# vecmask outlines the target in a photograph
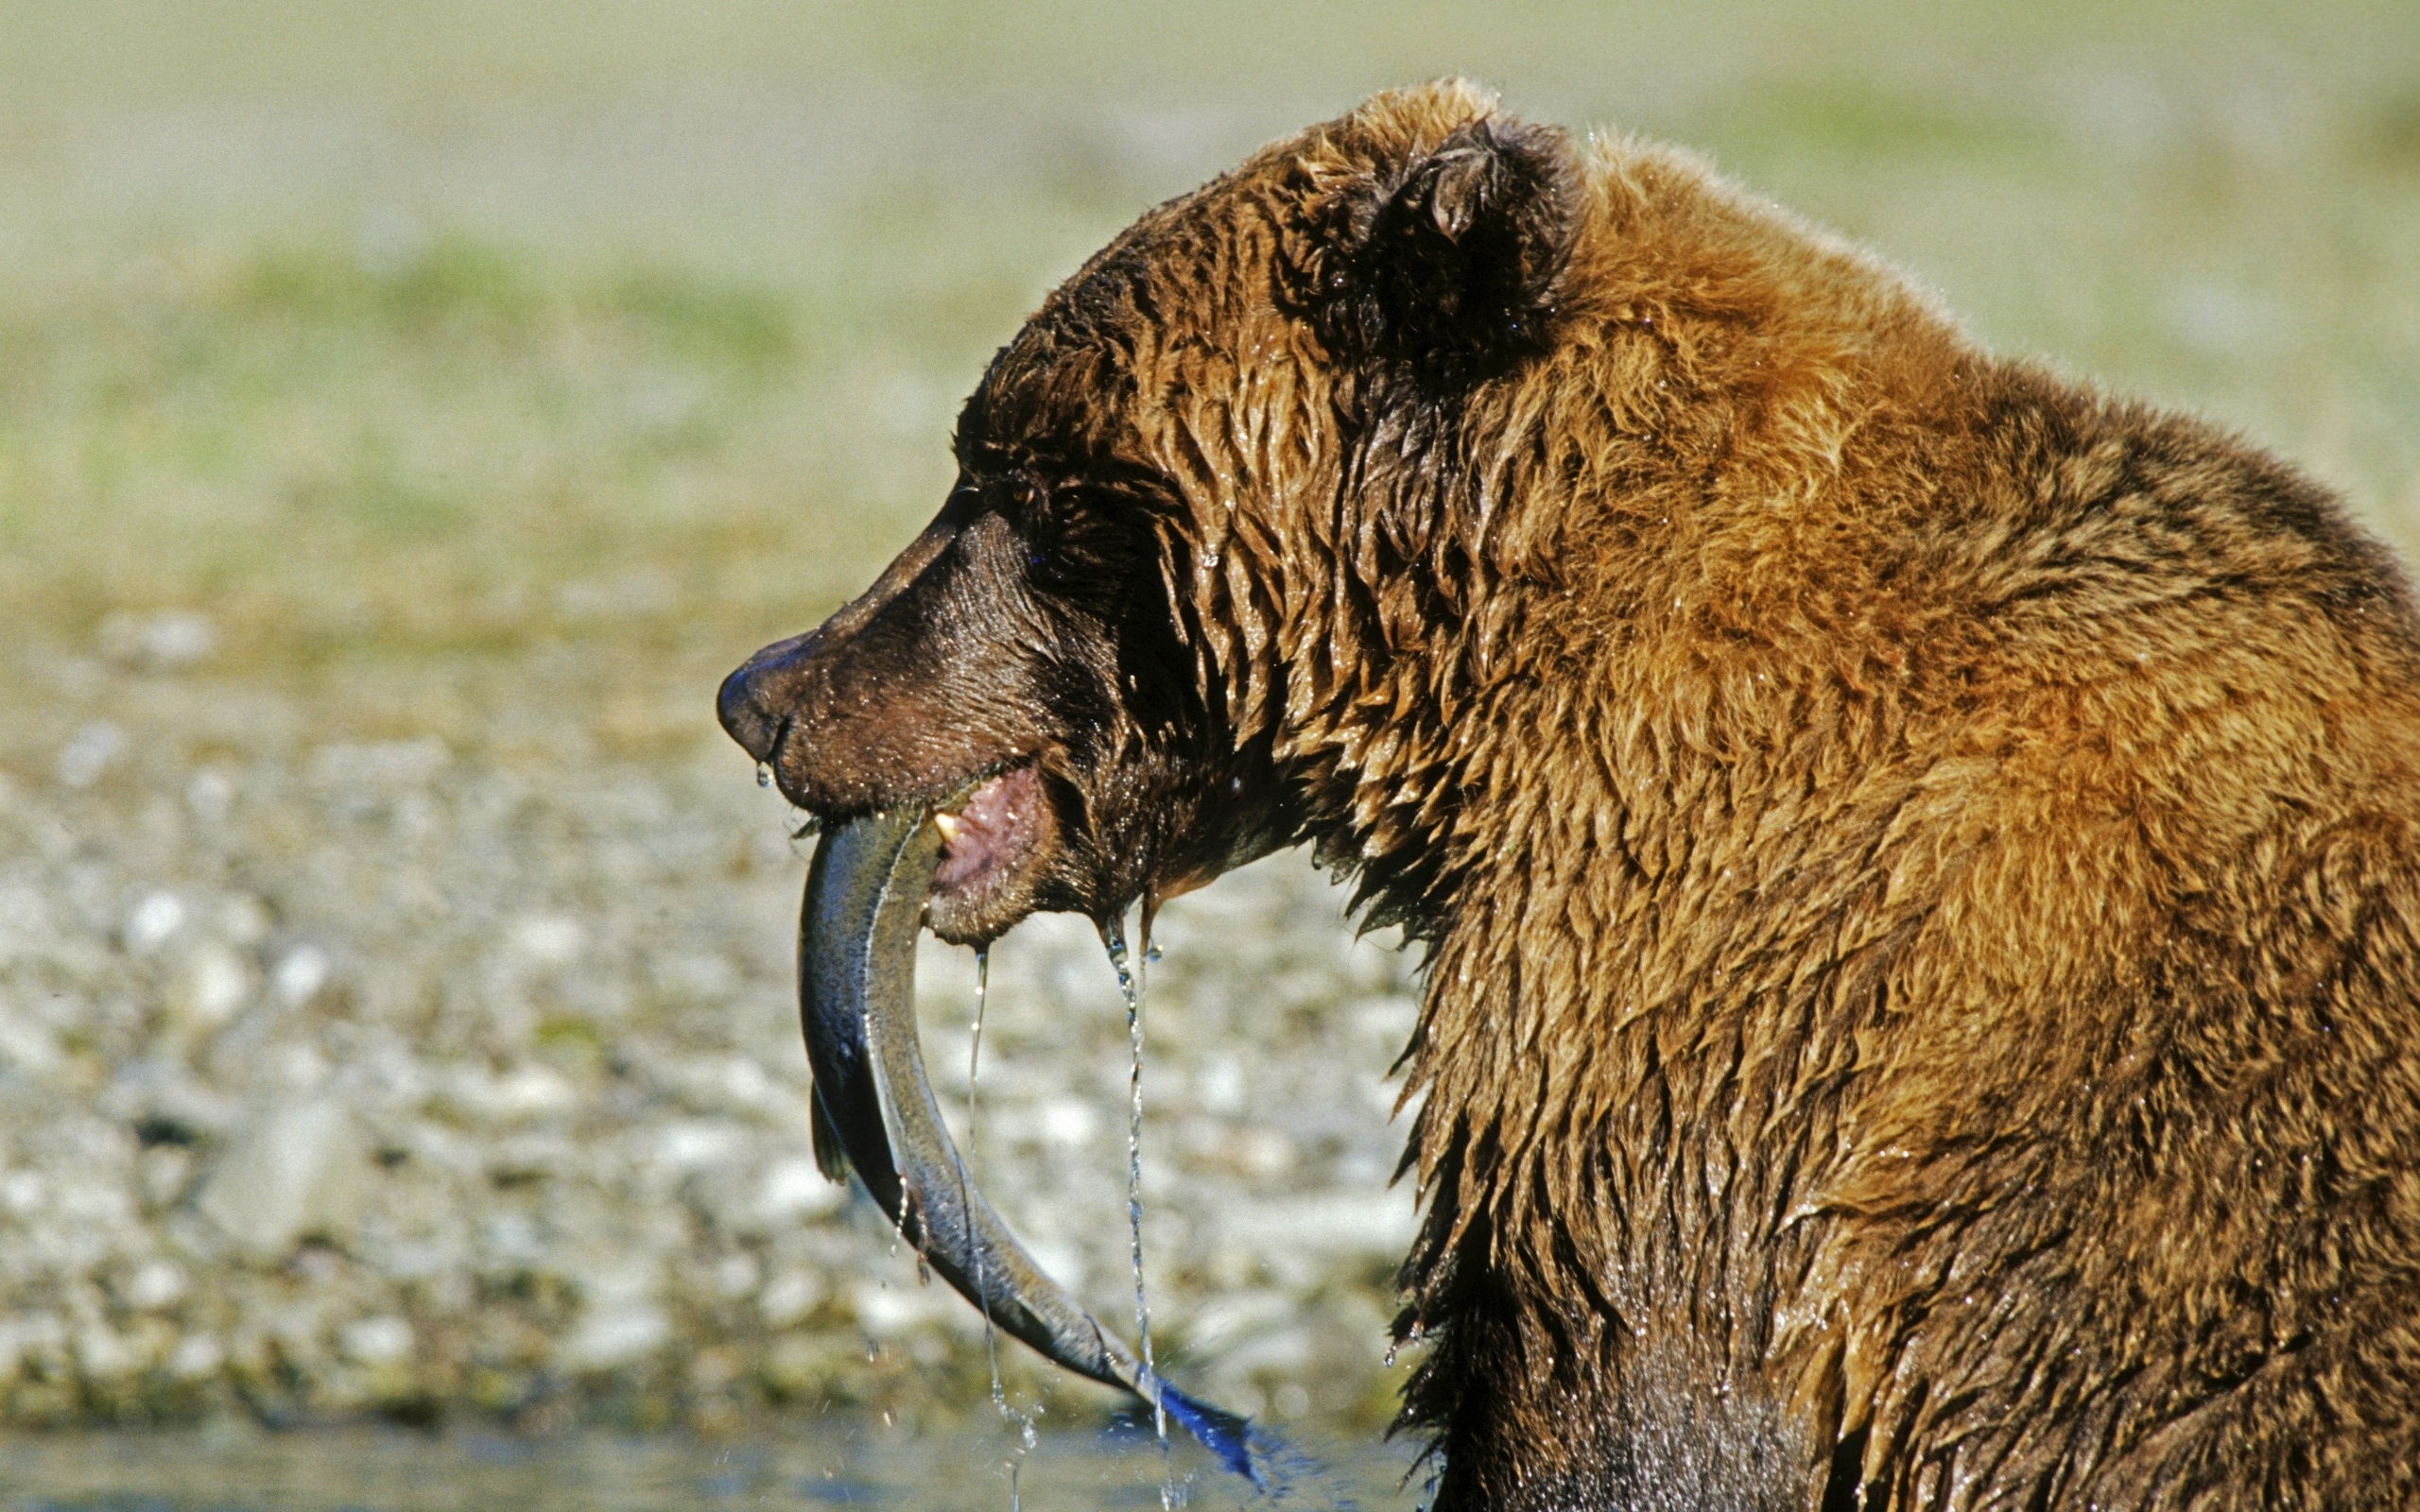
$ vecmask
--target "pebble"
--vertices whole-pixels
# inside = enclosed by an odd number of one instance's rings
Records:
[[[368,1195],[369,1175],[363,1142],[347,1107],[335,1101],[318,1100],[290,1105],[266,1104],[230,1141],[212,1165],[195,1206],[236,1246],[260,1259],[282,1257],[306,1235],[337,1244],[349,1239]]]

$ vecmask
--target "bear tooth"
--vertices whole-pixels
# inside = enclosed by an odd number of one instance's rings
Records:
[[[963,823],[957,815],[943,812],[936,812],[932,816],[932,821],[945,842],[954,841]]]

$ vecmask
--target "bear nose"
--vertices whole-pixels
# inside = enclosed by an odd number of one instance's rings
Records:
[[[754,760],[772,761],[786,713],[794,702],[798,652],[810,636],[802,635],[764,647],[722,681],[717,696],[717,718],[724,729]]]
[[[722,727],[753,759],[762,762],[770,760],[774,725],[755,703],[752,667],[743,666],[725,677],[717,696],[717,713]]]

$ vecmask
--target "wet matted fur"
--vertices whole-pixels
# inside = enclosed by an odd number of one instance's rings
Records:
[[[930,921],[949,938],[989,939],[1038,906],[1108,914],[1304,836],[1427,951],[1426,1002],[1406,1057],[1421,1102],[1406,1159],[1427,1202],[1399,1331],[1429,1341],[1405,1412],[1443,1451],[1439,1507],[2390,1506],[2420,1494],[2420,625],[2398,567],[2310,481],[2221,431],[1988,355],[1892,269],[1725,184],[1687,154],[1627,138],[1572,141],[1451,83],[1379,96],[1144,217],[1056,292],[990,368],[960,421],[960,482],[940,520],[868,594],[813,635],[768,648],[725,685],[724,721],[802,804],[832,816],[992,782]]]

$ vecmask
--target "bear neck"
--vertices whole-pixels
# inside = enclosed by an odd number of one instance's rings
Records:
[[[1849,942],[1823,930],[1874,873],[1851,855],[1811,858],[1783,819],[1813,785],[1850,787],[1876,751],[1909,735],[1896,695],[1929,606],[1897,601],[1885,571],[1843,541],[1890,541],[1909,521],[1857,517],[1879,472],[1952,478],[1974,468],[1962,410],[1990,367],[1910,297],[1878,352],[1872,309],[1698,310],[1648,288],[1614,305],[1536,369],[1450,404],[1377,405],[1340,479],[1332,576],[1295,600],[1310,607],[1284,651],[1280,756],[1308,792],[1306,829],[1323,860],[1355,880],[1365,924],[1399,924],[1429,953],[1404,1098],[1421,1101],[1406,1157],[1428,1203],[1427,1233],[1407,1265],[1409,1332],[1470,1309],[1456,1275],[1512,1275],[1540,1257],[1564,1272],[1533,1298],[1596,1297],[1569,1326],[1584,1334],[1703,1297],[1709,1244],[1745,1242],[1774,1265],[1789,1192],[1734,1189],[1821,1164],[1824,1091],[1854,1058],[1854,1044],[1803,1016],[1810,980],[1838,984]],[[1723,1376],[1768,1347],[1741,1307],[1742,1333],[1694,1329],[1718,1357],[1674,1367]],[[1818,257],[1814,270],[1873,289],[1870,267]],[[1794,893],[1787,930],[1765,901]]]

